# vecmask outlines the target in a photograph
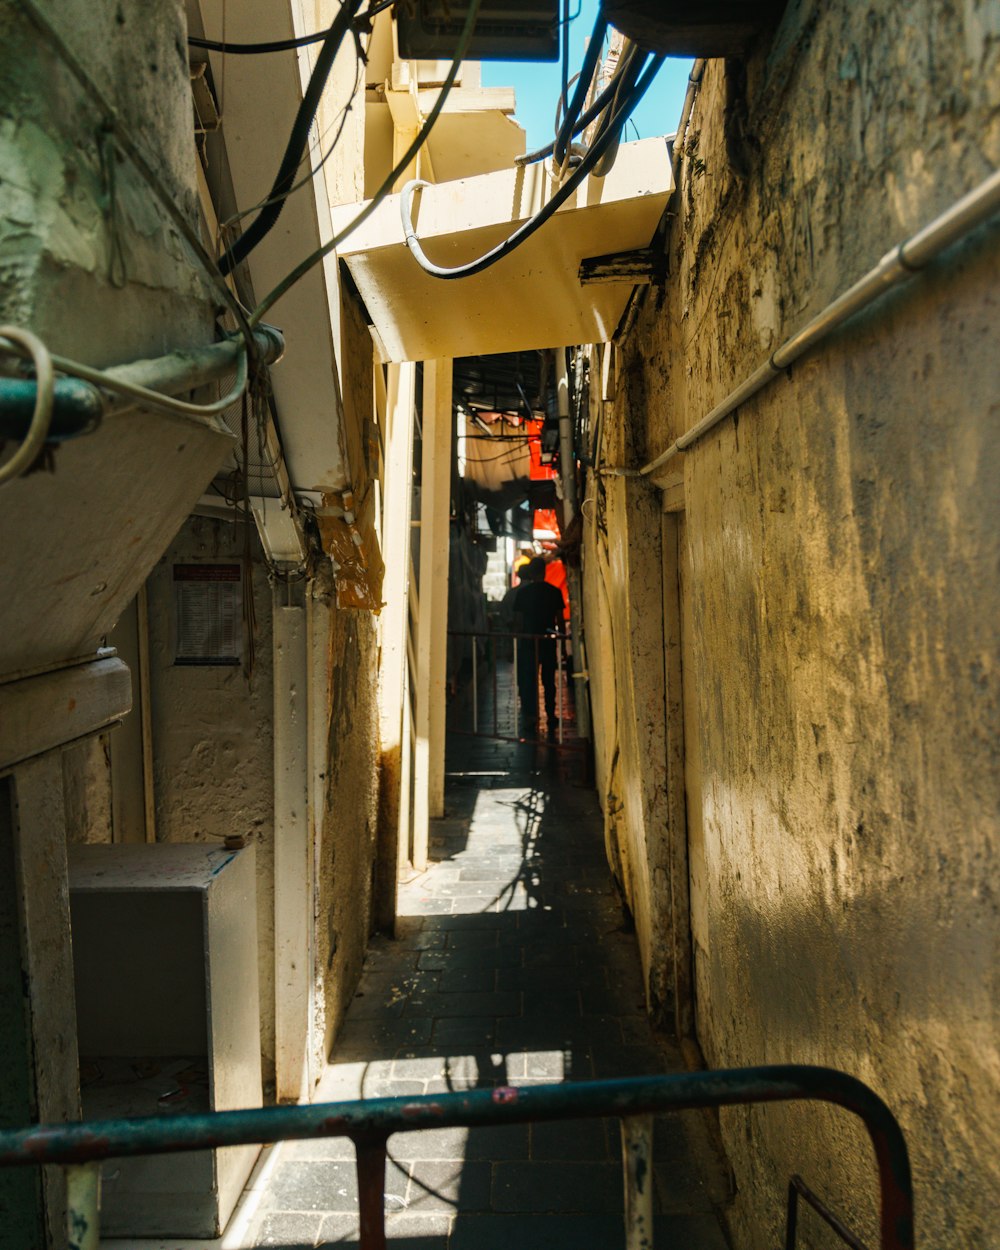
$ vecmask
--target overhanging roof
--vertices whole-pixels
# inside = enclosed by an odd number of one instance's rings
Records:
[[[612,171],[604,179],[588,178],[553,218],[517,250],[480,275],[446,282],[424,273],[405,247],[398,196],[388,197],[359,229],[349,236],[339,254],[348,267],[366,305],[388,361],[423,360],[607,341],[617,328],[632,286],[631,280],[581,285],[578,273],[582,259],[647,247],[673,188],[666,140],[659,138],[622,145]],[[444,183],[427,189],[413,200],[415,226],[429,259],[448,267],[471,261],[500,242],[547,201],[555,189],[546,165],[537,164]],[[353,218],[359,206],[349,205],[334,209],[334,229],[339,230]]]

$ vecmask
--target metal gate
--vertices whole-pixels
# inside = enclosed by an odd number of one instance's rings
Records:
[[[562,634],[535,634],[512,632],[451,630],[448,634],[450,683],[447,728],[452,733],[507,742],[546,743],[563,749],[582,746],[577,736],[574,695],[567,671],[570,654],[569,638]]]
[[[430,1095],[73,1124],[54,1124],[0,1132],[0,1167],[60,1164],[67,1167],[69,1250],[98,1250],[100,1162],[104,1159],[297,1139],[345,1136],[355,1143],[359,1192],[361,1250],[386,1250],[384,1187],[387,1140],[392,1134],[430,1128],[465,1127],[606,1116],[620,1118],[622,1129],[626,1250],[650,1250],[653,1243],[653,1196],[650,1182],[654,1115],[687,1109],[815,1099],[842,1107],[862,1119],[874,1149],[880,1195],[879,1250],[914,1250],[912,1182],[907,1148],[900,1127],[884,1102],[859,1080],[836,1070],[809,1066],[785,1065],[524,1087],[507,1087]],[[794,1250],[797,1227],[797,1200],[800,1193],[848,1247],[867,1249],[796,1175],[790,1184],[786,1248]]]

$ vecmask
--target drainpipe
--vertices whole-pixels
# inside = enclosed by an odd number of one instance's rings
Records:
[[[886,292],[921,271],[946,249],[1000,211],[1000,171],[995,171],[990,177],[915,234],[897,245],[860,279],[787,340],[748,378],[663,452],[637,470],[610,468],[603,471],[616,476],[647,476],[655,472],[676,455],[696,443],[721,421],[779,376],[797,360],[825,340],[844,323],[877,300]]]
[[[300,1102],[309,1094],[309,1029],[311,882],[309,835],[309,665],[307,615],[301,583],[276,582],[273,587],[273,700],[274,802],[274,935],[276,1100]]]
[[[560,467],[563,495],[565,525],[567,529],[578,512],[578,505],[572,421],[570,415],[567,353],[565,348],[556,348],[555,353],[560,450]],[[582,583],[579,569],[571,567],[567,564],[567,577],[570,601],[570,626],[572,642],[574,690],[578,732],[581,738],[590,739],[590,725],[586,667],[582,623]]]

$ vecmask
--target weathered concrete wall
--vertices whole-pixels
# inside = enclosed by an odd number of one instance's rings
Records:
[[[141,175],[118,154],[103,130],[103,119],[71,73],[16,4],[0,3],[0,39],[5,50],[0,75],[0,161],[6,173],[0,187],[0,307],[4,320],[30,326],[61,353],[96,363],[113,363],[164,352],[211,338],[205,283]],[[62,0],[58,7],[44,9],[73,53],[152,160],[158,174],[194,224],[197,220],[194,180],[195,157],[183,5],[177,0],[151,7],[139,0],[98,7],[81,0]]]
[[[195,516],[187,521],[154,570],[148,582],[152,727],[157,840],[177,842],[217,841],[229,834],[246,836],[256,847],[262,1057],[266,1074],[274,1069],[273,689],[272,680],[271,593],[256,530],[251,531],[252,583],[255,618],[253,672],[248,681],[240,667],[175,666],[173,564],[178,563],[240,563],[245,553],[245,525]]]
[[[601,481],[599,507],[595,508],[587,537],[585,555],[589,599],[588,666],[591,675],[598,788],[605,817],[605,833],[609,858],[625,904],[635,918],[650,1010],[658,1020],[667,1015],[673,1024],[671,921],[668,884],[664,859],[667,853],[668,803],[662,600],[659,581],[661,516],[658,493],[648,482],[611,478]],[[617,518],[607,535],[599,531],[597,516]]]
[[[116,364],[212,341],[215,302],[205,279],[153,191],[109,133],[109,119],[16,2],[0,2],[0,320],[31,329],[55,352],[98,366]],[[40,472],[8,484],[0,495],[0,530],[10,534],[32,516],[33,545],[6,543],[0,553],[0,579],[7,591],[0,602],[0,674],[46,666],[91,653],[116,620],[226,451],[225,440],[190,425],[188,438],[176,437],[184,423],[135,412],[107,419],[96,432],[54,449],[51,473]],[[98,6],[69,0],[56,6],[41,6],[66,45],[155,169],[171,201],[197,226],[194,135],[183,16],[179,0],[151,7],[137,0]]]
[[[697,1034],[712,1066],[792,1061],[832,1064],[866,1079],[901,1117],[914,1159],[920,1243],[948,1249],[993,1244],[1000,1141],[997,1125],[1000,920],[995,893],[998,709],[995,657],[1000,604],[995,342],[999,267],[995,223],[861,318],[726,421],[686,455],[684,533],[686,735],[698,767],[688,772],[691,831]],[[903,239],[1000,165],[1000,13],[992,4],[793,3],[771,44],[749,57],[744,84],[736,67],[710,62],[686,147],[680,214],[669,235],[671,273],[663,300],[649,300],[623,359],[614,420],[631,428],[625,463],[640,464],[700,418],[801,324]],[[740,1247],[776,1244],[788,1174],[798,1171],[870,1237],[874,1204],[869,1150],[841,1112],[766,1109],[723,1114],[723,1130],[740,1188],[732,1220]],[[612,544],[626,517],[611,500],[607,520]]]
[[[254,673],[248,683],[240,668],[174,666],[173,563],[238,561],[244,557],[243,526],[192,516],[159,563],[148,585],[157,832],[159,840],[194,841],[240,833],[254,840],[257,858],[261,1041],[265,1072],[274,1070],[274,818],[272,596],[256,533],[252,535],[254,608],[256,621]],[[377,795],[376,655],[374,621],[368,614],[335,608],[329,566],[320,566],[313,582],[315,646],[326,661],[310,670],[311,717],[326,725],[325,749],[315,764],[318,783],[311,796],[314,893],[313,1071],[319,1075],[358,979],[371,926]]]

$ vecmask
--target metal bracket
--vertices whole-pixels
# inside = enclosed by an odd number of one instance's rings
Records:
[[[644,248],[627,252],[615,253],[582,259],[578,273],[581,285],[601,283],[629,283],[633,285],[662,285],[666,280],[667,262],[666,254],[660,249]]]

